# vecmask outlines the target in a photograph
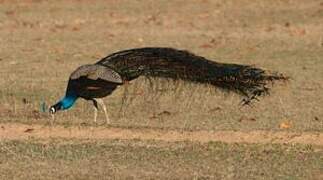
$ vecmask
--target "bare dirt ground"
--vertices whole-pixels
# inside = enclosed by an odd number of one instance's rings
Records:
[[[66,127],[54,125],[54,126],[31,125],[27,125],[11,123],[0,124],[0,140],[22,140],[30,138],[36,138],[44,140],[51,138],[62,138],[85,139],[93,140],[106,139],[115,139],[132,140],[136,139],[143,140],[159,140],[168,142],[185,141],[190,141],[202,143],[216,142],[235,143],[259,143],[264,144],[268,143],[287,144],[303,144],[323,146],[323,133],[313,132],[305,132],[301,133],[285,132],[259,131],[261,130],[248,132],[230,131],[218,131],[214,132],[206,131],[196,131],[190,132],[170,130],[138,129],[111,128],[101,127]]]

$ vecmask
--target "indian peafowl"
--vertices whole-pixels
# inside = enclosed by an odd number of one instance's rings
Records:
[[[149,47],[147,48],[141,48],[126,50],[114,53],[102,59],[96,63],[81,66],[74,71],[70,76],[66,91],[65,97],[57,103],[50,107],[49,111],[53,114],[60,110],[70,109],[78,98],[82,98],[92,101],[94,106],[94,121],[96,122],[98,107],[98,102],[102,107],[106,117],[106,122],[110,123],[105,104],[101,98],[111,94],[117,87],[128,81],[134,80],[140,76],[179,79],[196,83],[203,83],[212,85],[220,88],[238,93],[245,97],[243,100],[244,104],[248,104],[251,100],[256,99],[258,96],[268,94],[268,90],[267,83],[277,80],[285,80],[288,78],[278,73],[270,73],[261,69],[246,65],[217,63],[200,56],[195,55],[187,51],[170,48]]]

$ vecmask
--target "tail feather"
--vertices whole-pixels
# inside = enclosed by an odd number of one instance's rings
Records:
[[[247,65],[231,64],[218,63],[207,59],[203,57],[195,55],[186,51],[177,50],[170,48],[142,48],[138,49],[133,49],[114,53],[96,63],[112,68],[122,76],[123,80],[129,81],[135,79],[141,75],[146,76],[159,77],[175,79],[180,79],[197,83],[206,83],[224,89],[236,92],[245,96],[244,103],[247,104],[258,96],[268,94],[269,89],[266,85],[270,82],[282,80],[286,80],[289,79],[281,74],[268,72],[262,69]]]

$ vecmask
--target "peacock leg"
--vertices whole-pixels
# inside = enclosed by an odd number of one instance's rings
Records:
[[[95,99],[91,100],[93,101],[94,109],[94,122],[96,123],[98,111],[98,105],[96,100]]]
[[[103,100],[101,99],[96,99],[97,101],[102,107],[104,111],[106,119],[106,123],[109,124],[110,124],[110,120],[108,115],[106,107]]]

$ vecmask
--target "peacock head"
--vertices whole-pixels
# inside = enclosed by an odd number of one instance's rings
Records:
[[[54,105],[49,108],[49,112],[52,114],[54,114],[58,111],[62,109],[62,104],[63,103],[59,102],[58,103]]]

